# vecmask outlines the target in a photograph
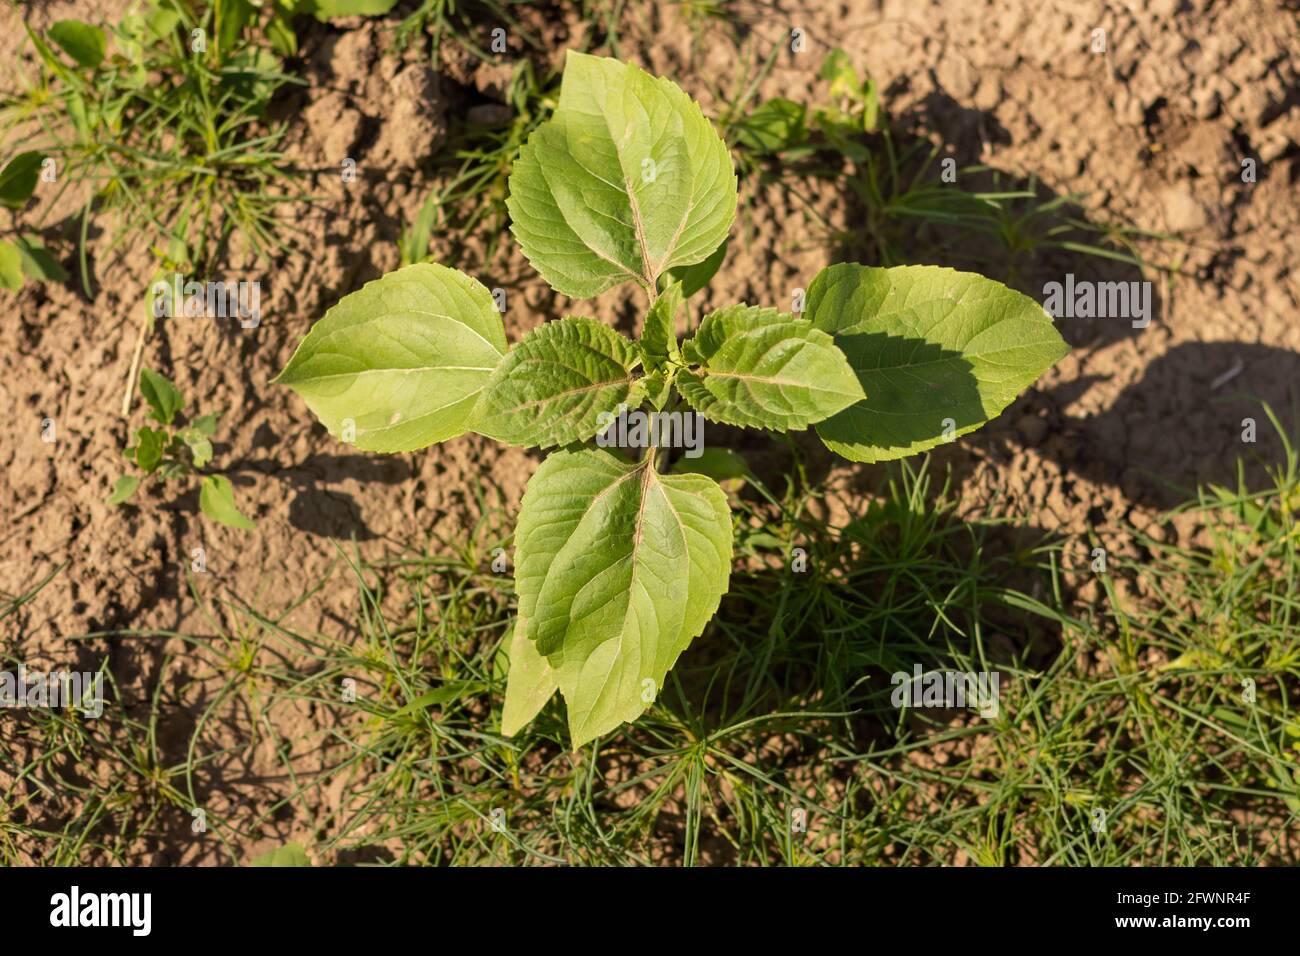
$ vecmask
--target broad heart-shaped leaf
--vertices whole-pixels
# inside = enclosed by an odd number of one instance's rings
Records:
[[[530,262],[554,289],[573,297],[590,297],[631,279],[651,290],[665,270],[706,260],[727,237],[736,210],[736,175],[727,147],[695,103],[671,81],[614,60],[568,51],[557,112],[528,138],[510,175],[508,204],[512,231]]]
[[[534,643],[528,636],[525,620],[521,617],[516,620],[509,644],[509,669],[507,677],[507,688],[503,708],[501,729],[504,736],[511,737],[536,717],[558,688],[558,677],[546,658],[538,652]]]
[[[679,282],[673,282],[667,287],[647,312],[640,341],[645,366],[648,371],[659,371],[671,360],[680,360],[680,351],[676,336],[676,317],[684,301],[683,289]]]
[[[821,271],[810,285],[807,300],[808,317],[816,327],[832,334],[862,383],[866,398],[816,427],[827,447],[850,460],[869,462],[892,460],[926,450],[954,437],[973,431],[1002,412],[1023,391],[1069,351],[1049,316],[1038,302],[983,276],[930,266],[872,268],[855,264],[838,264]]]
[[[465,433],[480,392],[507,349],[503,323],[489,291],[473,278],[438,264],[419,263],[392,272],[340,300],[311,329],[275,382],[293,387],[332,434],[355,444],[358,449],[381,452],[410,451]]]
[[[661,475],[654,471],[651,458],[634,464],[601,449],[553,453],[531,478],[523,499],[516,534],[516,583],[521,615],[528,623],[529,635],[556,673],[565,700],[574,748],[639,716],[657,696],[670,667],[712,616],[728,583],[733,530],[724,491],[703,475]]]
[[[606,325],[589,318],[568,317],[534,328],[506,355],[489,378],[470,424],[474,431],[510,444],[548,447],[589,439],[616,416],[619,403],[640,404],[642,387],[634,381],[633,369],[640,357],[636,345]],[[599,417],[603,411],[612,415],[607,421]]]
[[[695,337],[684,345],[684,358],[701,366],[678,373],[677,386],[687,402],[707,419],[729,424],[779,430],[801,429],[837,413],[864,397],[857,378],[829,335],[817,330],[808,322],[771,309],[741,305],[714,312],[704,318]]]

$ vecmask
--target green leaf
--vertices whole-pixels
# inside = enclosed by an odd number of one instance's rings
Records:
[[[645,400],[656,410],[662,410],[670,397],[672,382],[675,378],[675,373],[671,371],[658,371],[647,374],[640,382],[644,393]]]
[[[762,104],[737,124],[737,141],[755,151],[764,154],[774,154],[801,144],[807,139],[805,106],[787,99],[777,97]]]
[[[569,296],[590,297],[630,279],[652,290],[666,269],[705,261],[727,237],[736,208],[736,177],[728,149],[696,104],[672,82],[615,60],[568,51],[557,111],[534,132],[521,150],[510,177],[508,202],[513,232],[530,262],[553,288]]]
[[[410,451],[465,433],[480,393],[507,349],[502,319],[488,290],[469,276],[440,265],[419,262],[390,273],[340,300],[313,327],[275,381],[293,388],[334,436],[348,440],[354,428],[357,449],[383,452]]]
[[[146,368],[141,368],[139,384],[141,394],[152,410],[152,417],[161,424],[172,424],[176,414],[184,405],[184,399],[179,389],[165,377]]]
[[[311,863],[303,846],[296,842],[291,842],[253,859],[249,865],[254,867],[310,867]]]
[[[589,439],[608,423],[600,418],[602,412],[615,414],[620,403],[639,404],[642,393],[631,372],[640,357],[635,344],[604,324],[589,318],[567,317],[533,329],[507,354],[490,377],[471,423],[473,431],[513,445],[549,447]]]
[[[525,622],[519,617],[513,629],[509,646],[509,669],[502,718],[501,731],[504,736],[511,737],[533,720],[558,689],[558,676],[546,659],[536,649],[534,642],[527,637]]]
[[[229,479],[222,475],[209,475],[204,477],[200,491],[200,508],[203,514],[216,521],[234,528],[251,529],[255,527],[255,523],[240,512],[235,504],[233,487]]]
[[[213,447],[209,439],[198,434],[191,428],[180,433],[182,440],[191,453],[194,467],[202,468],[210,462],[213,456]]]
[[[112,491],[104,501],[110,507],[119,505],[132,497],[141,484],[141,477],[132,475],[125,475],[118,478],[115,483]]]
[[[18,248],[14,243],[6,241],[0,241],[0,288],[16,291],[23,286],[23,260]]]
[[[35,189],[44,155],[37,151],[27,151],[16,155],[9,160],[0,172],[0,203],[12,209],[21,209],[31,197]]]
[[[144,19],[146,26],[157,38],[164,39],[170,36],[181,23],[181,17],[178,11],[166,7],[156,6],[144,13]]]
[[[44,281],[65,282],[69,276],[62,266],[34,236],[23,236],[15,239],[13,243],[21,257],[22,271],[29,278]]]
[[[219,415],[214,413],[209,413],[194,418],[190,426],[191,429],[194,433],[203,437],[211,438],[215,433],[217,424],[219,419]]]
[[[676,385],[688,404],[711,421],[776,430],[800,429],[835,414],[864,397],[855,375],[829,335],[814,329],[810,323],[772,309],[738,305],[706,315],[695,337],[683,348],[686,359],[702,363],[699,368],[679,372]]]
[[[106,51],[106,37],[103,31],[97,27],[77,20],[63,20],[53,24],[47,32],[51,40],[72,58],[78,64],[88,69],[96,69],[104,59]]]
[[[65,64],[59,59],[38,32],[34,30],[24,21],[24,28],[43,62],[58,76],[65,77],[69,75],[69,71]]]
[[[660,281],[661,287],[666,285],[665,279],[669,282],[680,282],[683,297],[688,299],[707,286],[716,274],[725,259],[729,244],[729,239],[723,242],[708,258],[701,262],[693,265],[678,267],[667,271]]]
[[[849,56],[841,48],[834,48],[823,61],[819,71],[819,76],[830,84],[829,92],[832,97],[855,99],[860,96],[863,86]]]
[[[147,473],[151,473],[157,469],[162,462],[167,441],[167,433],[160,429],[155,429],[147,426],[136,430],[136,445],[127,451],[133,452],[134,459],[139,467]]]
[[[711,447],[702,450],[697,458],[683,457],[674,464],[671,470],[675,473],[688,473],[704,475],[716,481],[726,489],[728,483],[746,479],[752,474],[744,457],[729,448]]]
[[[216,34],[218,52],[223,58],[235,52],[244,29],[253,21],[255,11],[249,0],[227,0],[215,9],[217,14],[216,19],[218,24]]]
[[[650,371],[660,371],[671,361],[680,363],[681,355],[676,333],[676,317],[682,306],[684,299],[681,282],[673,282],[665,289],[648,311],[645,320],[640,342],[645,368]]]
[[[820,425],[817,431],[829,448],[850,460],[869,462],[891,460],[921,452],[979,427],[999,414],[1069,350],[1040,303],[983,276],[930,266],[909,266],[887,269],[840,263],[824,270],[812,281],[807,298],[808,317],[817,328],[832,334],[856,373],[867,397]]]
[[[311,12],[318,20],[325,21],[335,18],[355,16],[376,16],[388,13],[396,4],[396,0],[305,0],[303,6],[304,12]]]
[[[516,534],[516,583],[521,615],[528,623],[528,635],[554,670],[566,701],[573,748],[638,717],[658,695],[669,668],[713,615],[728,582],[732,549],[731,520],[723,490],[703,475],[658,475],[649,459],[634,464],[600,449],[552,453],[531,478],[523,499]]]

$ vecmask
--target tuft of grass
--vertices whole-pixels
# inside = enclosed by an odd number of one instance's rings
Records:
[[[55,158],[60,195],[84,180],[94,190],[81,209],[80,260],[83,289],[91,295],[87,242],[92,223],[104,212],[114,224],[109,253],[134,236],[146,235],[164,269],[195,270],[206,275],[236,233],[259,258],[285,246],[285,225],[277,216],[280,205],[298,198],[277,147],[285,128],[268,117],[270,101],[282,85],[301,81],[285,72],[273,47],[275,22],[233,25],[218,3],[193,5],[173,0],[156,0],[140,13],[131,14],[107,28],[107,55],[94,67],[71,60],[44,34],[28,27],[28,35],[39,56],[39,72],[26,89],[0,99],[0,125],[10,142]]]
[[[1053,195],[1033,177],[1020,181],[980,163],[959,168],[941,145],[906,130],[890,114],[873,77],[861,74],[842,50],[832,49],[819,70],[827,92],[825,100],[803,103],[780,97],[759,102],[757,92],[784,47],[778,43],[763,57],[751,45],[728,92],[718,94],[724,105],[717,119],[744,179],[781,184],[821,229],[827,242],[856,257],[885,267],[920,262],[965,266],[1022,287],[1025,273],[1046,254],[1059,253],[1111,261],[1145,270],[1152,266],[1141,253],[1142,240],[1171,238],[1121,223],[1095,222],[1083,216],[1084,195]],[[838,188],[854,209],[851,229],[838,228],[823,215],[824,197],[813,195],[808,184]]]
[[[1013,519],[960,515],[947,488],[906,464],[856,513],[830,524],[824,497],[796,476],[779,495],[751,477],[737,518],[738,570],[714,625],[687,652],[657,704],[636,724],[572,754],[558,702],[515,739],[498,733],[514,599],[508,570],[509,514],[483,501],[480,522],[462,537],[376,562],[343,553],[337,570],[351,578],[358,598],[353,625],[331,634],[303,633],[287,625],[295,606],[264,611],[192,577],[193,596],[208,610],[212,637],[119,632],[116,639],[181,641],[189,682],[173,678],[183,652],[169,653],[151,694],[84,726],[62,716],[31,712],[18,777],[3,788],[0,854],[56,862],[132,859],[171,832],[173,854],[195,839],[232,863],[259,838],[302,838],[315,860],[376,864],[853,865],[1249,865],[1294,861],[1300,809],[1300,626],[1300,470],[1291,447],[1272,487],[1257,492],[1212,490],[1167,522],[1198,518],[1208,545],[1172,544],[1129,528],[1142,559],[1112,564],[1097,605],[1073,603],[1069,592],[1093,572],[1070,570],[1076,544],[1029,534]],[[923,670],[999,673],[999,714],[893,707],[890,674]],[[257,784],[209,813],[206,837],[183,827],[233,767],[246,767],[257,752],[274,754],[280,784]],[[77,785],[60,770],[60,757],[75,752],[82,767],[109,760],[122,771]],[[160,746],[158,726],[201,699],[184,745]],[[56,796],[62,817],[34,814],[34,793]],[[314,716],[294,737],[280,729],[305,712]]]

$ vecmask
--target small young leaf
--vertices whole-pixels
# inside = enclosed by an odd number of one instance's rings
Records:
[[[192,457],[194,467],[202,468],[210,462],[213,456],[213,447],[209,439],[198,434],[191,429],[187,429],[181,436]]]
[[[844,98],[855,99],[860,96],[863,86],[849,56],[841,48],[835,48],[824,59],[819,71],[819,76],[830,84],[829,94],[836,99]]]
[[[197,435],[207,438],[211,438],[215,433],[217,424],[220,416],[215,413],[209,413],[194,418],[189,428]]]
[[[864,397],[856,377],[830,336],[813,328],[810,323],[769,308],[735,306],[706,315],[684,355],[702,366],[678,373],[677,387],[688,403],[708,419],[729,424],[780,430],[800,429],[835,414]]]
[[[275,382],[292,387],[336,438],[354,430],[357,449],[384,452],[410,451],[464,434],[481,391],[507,349],[503,323],[489,291],[473,278],[438,264],[418,263],[390,273],[340,300],[314,325]]]
[[[528,637],[525,623],[522,618],[517,618],[509,643],[509,669],[502,718],[501,731],[504,736],[511,737],[533,720],[558,689],[558,677],[544,656],[538,653],[534,644]]]
[[[145,426],[136,431],[136,443],[133,449],[127,449],[133,453],[136,464],[147,473],[153,473],[162,462],[167,442],[167,435],[165,431]]]
[[[729,244],[729,239],[723,242],[706,260],[693,265],[683,266],[668,270],[659,282],[663,287],[669,282],[680,282],[682,297],[688,299],[707,286],[716,274],[725,259]]]
[[[640,341],[645,368],[649,371],[659,371],[671,360],[680,361],[681,355],[676,334],[676,317],[682,306],[684,297],[681,283],[673,282],[666,287],[647,313]]]
[[[33,194],[38,180],[38,174],[45,155],[36,151],[27,151],[16,155],[9,160],[0,172],[0,203],[12,209],[21,209]]]
[[[651,290],[666,269],[705,261],[725,239],[736,212],[736,175],[725,144],[694,102],[672,82],[618,61],[570,51],[567,55],[558,107],[552,118],[532,133],[515,163],[508,183],[511,229],[529,260],[555,290],[574,297],[589,297],[630,279]]]
[[[893,460],[930,449],[942,442],[973,431],[995,417],[1069,350],[1040,303],[983,276],[930,266],[874,268],[848,263],[830,266],[815,277],[807,292],[808,317],[817,328],[832,334],[861,382],[867,397],[816,427],[827,447],[850,460],[866,462]]]
[[[11,242],[0,240],[0,288],[16,291],[22,287],[24,279],[22,266],[23,262],[22,256],[15,244]]]
[[[97,27],[77,20],[63,20],[53,24],[47,31],[50,39],[62,49],[78,64],[88,69],[96,69],[104,59],[106,51],[106,38],[104,32]]]
[[[104,501],[109,506],[116,506],[128,500],[135,494],[141,483],[141,477],[132,475],[125,475],[118,478],[115,483],[112,491]]]
[[[139,384],[141,394],[151,409],[152,417],[161,424],[172,424],[176,414],[184,405],[183,397],[178,388],[165,377],[146,368],[141,368]]]
[[[670,396],[672,383],[675,379],[675,374],[671,371],[659,371],[650,373],[639,381],[644,394],[645,401],[649,402],[655,410],[662,410]]]
[[[50,281],[60,283],[67,281],[68,273],[35,236],[23,236],[15,239],[14,244],[21,257],[23,273],[29,278],[42,281]]]
[[[509,444],[546,447],[589,439],[601,429],[600,412],[615,413],[620,403],[639,404],[641,392],[631,372],[639,357],[636,345],[606,325],[589,318],[567,317],[534,328],[504,357],[488,381],[471,423],[473,431]]]
[[[566,701],[573,748],[638,717],[654,701],[673,663],[714,614],[729,579],[733,530],[724,492],[711,480],[701,475],[660,475],[649,458],[635,465],[600,449],[552,453],[530,480],[523,499],[516,534],[516,586],[522,615],[537,649],[555,670]]]
[[[222,475],[208,475],[203,479],[200,491],[200,510],[208,517],[223,524],[239,529],[251,529],[255,527],[255,523],[240,512],[235,504],[233,487],[229,479]]]

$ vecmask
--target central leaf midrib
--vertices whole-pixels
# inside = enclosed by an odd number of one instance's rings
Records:
[[[745,373],[725,371],[702,368],[699,371],[704,373],[705,377],[724,377],[776,385],[780,387],[791,387],[802,388],[814,391],[837,395],[851,395],[852,393],[842,391],[805,382],[788,380],[767,376],[754,375]]]

